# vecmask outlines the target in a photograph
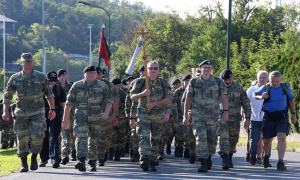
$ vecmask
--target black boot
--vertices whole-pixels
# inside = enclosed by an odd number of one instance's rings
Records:
[[[125,157],[125,152],[123,148],[120,152],[121,157]],[[128,154],[129,154],[129,153],[128,152]]]
[[[76,155],[76,150],[72,150],[71,153],[71,161],[76,161],[77,160]]]
[[[29,171],[28,166],[27,160],[27,156],[23,156],[25,157],[21,157],[22,167],[20,170],[20,172],[28,172]]]
[[[124,149],[125,154],[126,153],[129,153],[129,143],[127,141]]]
[[[228,162],[229,168],[234,168],[232,159],[233,153],[229,153],[229,164]]]
[[[32,153],[31,159],[31,163],[30,170],[37,170],[38,168],[37,158],[37,154],[36,153]]]
[[[210,170],[212,166],[211,154],[210,156],[209,154],[209,157],[207,161],[207,166],[208,170]]]
[[[196,157],[191,155],[190,154],[189,161],[190,164],[194,164],[196,159]]]
[[[178,157],[179,156],[178,149],[175,145],[174,157]]]
[[[121,156],[120,158],[121,152],[117,150],[116,151],[114,157],[114,161],[120,161],[120,160]]]
[[[183,156],[183,147],[178,147],[178,156],[176,156],[182,158]]]
[[[10,141],[10,145],[9,146],[10,148],[14,147],[14,141]]]
[[[80,171],[86,171],[85,161],[85,157],[82,157],[78,159],[80,161],[75,165],[76,166],[74,167]]]
[[[223,154],[222,157],[222,169],[227,170],[229,169],[229,164],[228,166],[229,159],[227,154]]]
[[[104,166],[105,163],[103,159],[98,159],[98,165],[100,166]]]
[[[207,163],[207,159],[202,158],[200,159],[201,165],[198,169],[198,172],[208,172]]]
[[[105,153],[104,162],[106,162],[108,158],[108,152]]]
[[[89,165],[87,165],[88,171],[96,171],[96,161],[94,160],[89,160],[87,164]]]
[[[167,144],[166,151],[167,154],[171,154],[171,144]]]
[[[142,159],[141,161],[141,165],[140,166],[143,170],[144,171],[149,171],[149,163],[148,159]]]
[[[65,158],[64,156],[61,162],[61,164],[66,165],[69,161],[69,156],[65,156]]]
[[[155,166],[155,162],[150,162],[150,171],[157,171],[156,167]]]
[[[1,149],[7,149],[7,145],[3,144],[2,145]]]
[[[164,150],[162,149],[159,154],[159,158],[157,159],[162,160],[164,159]]]
[[[184,154],[184,158],[190,158],[190,153],[189,149],[185,148]]]
[[[138,162],[139,158],[139,154],[133,154],[131,158],[131,162]]]
[[[134,154],[132,149],[129,153],[129,156],[131,159]]]
[[[114,148],[109,148],[108,158],[106,159],[110,160],[113,160],[114,154]]]

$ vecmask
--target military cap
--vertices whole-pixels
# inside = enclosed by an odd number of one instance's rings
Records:
[[[205,61],[202,61],[199,65],[200,68],[201,66],[206,64],[211,65],[212,65],[211,61],[207,60],[203,60]]]
[[[21,61],[34,61],[32,58],[32,57],[31,53],[22,53],[21,56]]]
[[[232,71],[228,69],[224,70],[220,73],[220,78],[223,79],[228,79],[232,77]]]
[[[141,67],[140,65],[139,71],[144,71],[144,65],[142,65]]]
[[[118,78],[116,78],[111,81],[114,85],[121,84],[121,80]]]
[[[59,75],[67,74],[67,71],[63,69],[59,69],[57,72],[57,77],[61,76]]]
[[[135,79],[135,77],[134,76],[130,76],[126,78],[126,81],[133,79]]]
[[[84,73],[91,71],[96,71],[96,67],[94,66],[89,66],[85,67],[85,69],[83,70],[83,74]]]
[[[100,74],[101,72],[101,68],[100,67],[96,67],[97,74]]]
[[[175,83],[180,83],[180,80],[179,79],[175,79],[172,83],[172,85],[177,84]]]
[[[189,74],[185,75],[184,75],[182,79],[183,81],[188,79],[192,79],[192,76]]]
[[[126,79],[128,78],[124,78],[123,80],[122,78],[121,84],[126,86],[127,84],[126,83]]]
[[[104,68],[102,71],[103,75],[106,75],[107,73],[107,72]]]
[[[57,81],[57,73],[54,71],[49,71],[47,74],[47,79],[49,80],[53,80]]]

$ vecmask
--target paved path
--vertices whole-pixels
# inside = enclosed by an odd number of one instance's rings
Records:
[[[165,160],[160,161],[157,172],[143,172],[138,163],[131,163],[128,157],[122,158],[120,162],[110,161],[107,162],[104,167],[97,167],[97,172],[85,172],[83,173],[74,168],[76,162],[71,162],[66,165],[61,165],[61,167],[57,169],[53,169],[49,164],[45,167],[34,171],[30,171],[27,173],[18,173],[5,177],[0,178],[1,179],[33,180],[61,180],[59,179],[67,180],[90,179],[100,178],[103,179],[163,179],[161,180],[177,179],[251,179],[300,179],[300,153],[286,153],[285,160],[288,171],[276,171],[277,157],[277,151],[272,151],[270,163],[274,166],[265,170],[261,165],[252,166],[244,160],[245,151],[245,147],[237,147],[238,152],[234,156],[234,168],[229,170],[222,170],[221,165],[221,159],[217,154],[213,156],[213,167],[208,173],[198,173],[197,169],[199,166],[199,162],[190,165],[187,159],[179,158],[174,158],[173,153],[165,156]]]

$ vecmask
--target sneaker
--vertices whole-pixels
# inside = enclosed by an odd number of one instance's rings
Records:
[[[281,161],[277,163],[277,170],[287,170],[287,169],[284,164],[285,163]]]
[[[47,159],[46,161],[42,161],[39,163],[39,167],[45,167],[48,162]]]
[[[245,161],[248,162],[250,162],[250,154],[246,153]]]
[[[256,164],[262,164],[262,159],[260,157],[256,159]]]
[[[251,165],[255,165],[256,163],[256,156],[251,156],[250,159],[250,163]]]
[[[262,164],[264,168],[268,168],[269,166],[269,157],[271,156],[265,155],[262,160]]]

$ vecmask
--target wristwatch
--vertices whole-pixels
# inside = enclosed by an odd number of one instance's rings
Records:
[[[130,117],[130,119],[136,119],[134,117]]]
[[[114,113],[112,115],[116,116],[118,115]]]
[[[224,111],[228,111],[227,108],[226,110],[222,110]]]
[[[296,112],[292,112],[291,114],[296,114]]]
[[[55,111],[55,109],[50,109],[50,111]]]

